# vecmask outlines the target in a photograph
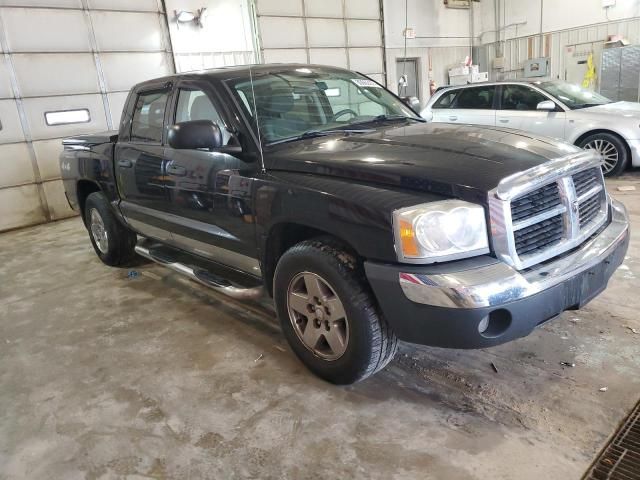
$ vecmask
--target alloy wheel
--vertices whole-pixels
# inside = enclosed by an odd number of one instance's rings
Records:
[[[612,171],[618,163],[619,157],[619,153],[616,146],[606,140],[600,139],[594,139],[582,147],[585,149],[591,149],[596,151],[601,154],[604,160],[604,163],[602,167],[604,173],[606,174]]]
[[[92,236],[99,250],[105,255],[108,251],[108,235],[104,225],[104,222],[98,210],[94,208],[90,213],[90,228]]]
[[[315,355],[325,360],[333,361],[339,358],[345,353],[349,339],[349,325],[343,304],[329,283],[317,274],[309,272],[301,272],[292,279],[289,285],[287,295],[287,309],[291,323],[298,337],[305,347]]]

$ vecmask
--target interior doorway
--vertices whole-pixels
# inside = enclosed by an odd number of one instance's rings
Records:
[[[398,58],[396,61],[396,83],[398,86],[398,94],[402,97],[415,97],[419,98],[419,90],[418,59],[414,58]],[[400,82],[403,75],[406,75],[406,84],[401,86]]]

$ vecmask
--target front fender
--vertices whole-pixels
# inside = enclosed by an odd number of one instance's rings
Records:
[[[256,221],[259,246],[263,244],[272,229],[283,223],[302,225],[322,231],[341,239],[355,250],[363,258],[389,262],[397,262],[392,225],[392,212],[397,209],[431,201],[442,200],[442,196],[417,192],[399,191],[376,185],[356,183],[344,179],[287,172],[275,172],[256,182]]]

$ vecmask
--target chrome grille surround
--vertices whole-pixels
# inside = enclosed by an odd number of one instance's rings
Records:
[[[582,244],[606,222],[608,215],[608,197],[606,193],[601,169],[602,159],[595,151],[581,151],[561,158],[555,159],[538,166],[503,179],[496,188],[488,193],[491,241],[494,251],[498,259],[519,270],[525,269],[557,256]],[[562,232],[560,239],[546,247],[521,255],[516,250],[515,231],[549,220],[558,216],[562,217]],[[557,183],[560,199],[559,204],[534,215],[514,223],[511,214],[511,202],[552,183]],[[581,226],[579,216],[581,207],[590,214],[588,221]],[[588,176],[593,185],[580,183],[578,196],[573,176],[580,173],[576,180],[582,182]],[[591,175],[582,174],[588,169],[599,169]],[[592,198],[597,198],[599,207],[594,210]]]

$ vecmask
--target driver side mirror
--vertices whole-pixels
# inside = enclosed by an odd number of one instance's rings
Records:
[[[184,122],[177,123],[171,126],[168,133],[168,142],[171,147],[175,149],[205,149],[212,150],[222,147],[222,133],[219,126],[210,120],[193,120]]]
[[[553,101],[549,100],[548,100],[538,103],[536,108],[537,110],[546,111],[555,111],[556,109],[556,105]]]
[[[418,98],[414,96],[410,96],[412,97],[401,97],[401,100],[413,111],[419,114],[420,110],[420,102]]]

